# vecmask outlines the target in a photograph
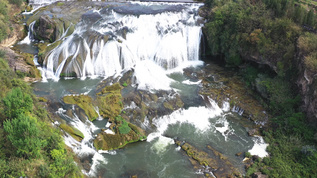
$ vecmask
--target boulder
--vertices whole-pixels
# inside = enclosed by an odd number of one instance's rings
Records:
[[[55,37],[56,31],[56,23],[52,18],[47,15],[42,15],[44,16],[40,16],[38,20],[36,22],[33,29],[36,35],[34,37],[38,40],[48,41],[52,43],[53,42],[56,40],[56,35]]]

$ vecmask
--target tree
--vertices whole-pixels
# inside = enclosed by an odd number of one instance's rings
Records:
[[[313,27],[314,23],[314,17],[315,19],[314,14],[315,13],[311,10],[310,10],[307,15],[306,22],[307,25]]]
[[[35,118],[22,114],[17,117],[17,118],[10,120],[6,120],[3,124],[4,129],[7,134],[7,139],[11,142],[13,146],[16,151],[17,156],[27,158],[34,158],[39,157],[42,144],[42,141],[39,136],[40,136],[40,131],[37,125],[37,122]]]
[[[29,94],[23,93],[21,89],[19,88],[13,88],[12,91],[7,94],[7,95],[3,100],[4,107],[4,111],[5,115],[9,118],[16,118],[21,114],[28,112],[31,112],[33,107],[33,102],[31,97]]]

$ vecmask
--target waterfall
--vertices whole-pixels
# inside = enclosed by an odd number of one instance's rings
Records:
[[[197,13],[198,9],[201,4],[179,4],[169,5],[169,9],[165,10],[160,9],[155,13],[147,13],[147,8],[154,8],[165,3],[150,3],[150,5],[142,3],[133,3],[125,8],[106,8],[99,11],[90,12],[87,17],[95,16],[94,23],[89,20],[85,20],[85,14],[83,20],[77,24],[74,32],[63,41],[47,55],[44,62],[45,74],[47,78],[58,80],[61,76],[75,76],[81,78],[87,77],[102,76],[106,77],[114,75],[131,68],[142,70],[142,76],[136,76],[138,83],[146,88],[148,84],[141,84],[143,80],[145,70],[149,75],[161,77],[163,74],[172,70],[181,69],[199,61],[199,51],[201,35],[201,25],[198,21],[200,18]]]
[[[32,34],[34,30],[33,29],[35,22],[35,21],[31,23],[30,23],[29,27],[28,34],[23,40],[18,43],[21,44],[31,44],[31,43],[34,38],[33,39],[33,34]]]

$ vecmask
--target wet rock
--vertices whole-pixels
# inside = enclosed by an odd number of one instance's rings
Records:
[[[239,152],[239,153],[234,154],[237,156],[242,156],[243,152]]]
[[[55,31],[56,23],[47,15],[43,15],[45,16],[41,16],[36,22],[34,26],[34,31],[35,31],[37,35],[34,37],[39,40],[43,40],[53,42],[56,40]]]
[[[38,101],[41,102],[45,102],[45,104],[48,100],[46,98],[42,97],[38,97]]]
[[[100,115],[104,117],[105,118],[109,118],[111,122],[116,116],[118,116],[123,108],[123,107],[121,91],[122,88],[119,83],[112,84],[114,85],[104,87],[101,91],[102,92],[97,93],[97,105],[99,108]]]
[[[207,148],[212,151],[212,154],[208,154],[208,153],[198,149],[188,143],[184,143],[180,141],[176,140],[175,143],[180,146],[183,151],[191,158],[196,161],[201,165],[206,166],[204,167],[209,167],[213,170],[213,174],[217,177],[225,177],[236,176],[240,177],[241,173],[235,168],[233,166],[227,158],[219,152],[215,150],[215,149],[208,145]]]
[[[130,85],[132,84],[133,72],[134,74],[134,69],[132,69],[124,73],[122,77],[121,77],[119,82],[121,86],[125,87]],[[124,86],[125,85],[127,86]]]
[[[222,108],[227,104],[228,109],[233,111],[247,119],[254,121],[259,127],[263,126],[267,121],[269,116],[268,116],[260,102],[255,98],[256,94],[252,91],[247,88],[240,77],[236,73],[235,71],[226,70],[212,63],[204,68],[204,69],[199,72],[195,72],[197,76],[202,82],[202,86],[199,92],[205,99],[209,97],[217,102],[218,105]],[[186,74],[192,76],[192,74],[188,73]]]
[[[90,164],[89,160],[83,160],[85,161],[81,163],[83,168],[85,171],[89,172],[91,168],[91,164]]]
[[[95,146],[97,150],[110,150],[117,149],[121,148],[130,143],[141,141],[142,141],[147,138],[146,137],[144,131],[140,128],[130,123],[128,123],[127,127],[130,128],[129,132],[127,133],[120,133],[120,124],[117,123],[113,130],[115,134],[110,134],[106,132],[103,132],[99,133],[94,141],[94,146]]]
[[[96,120],[94,119],[98,118],[98,114],[95,110],[93,103],[93,101],[91,97],[87,95],[71,95],[63,97],[63,101],[67,104],[71,104],[76,105],[82,109],[83,109],[85,113],[91,121]]]
[[[66,124],[60,124],[60,128],[69,134],[75,139],[80,142],[84,137],[83,133],[81,132],[77,129]]]

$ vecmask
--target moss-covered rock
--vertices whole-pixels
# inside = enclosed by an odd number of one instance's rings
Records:
[[[201,81],[202,79],[202,87],[199,92],[203,96],[207,98],[209,97],[216,101],[219,106],[222,107],[225,101],[230,102],[230,109],[234,108],[238,111],[246,118],[250,119],[257,123],[262,124],[266,122],[269,117],[261,103],[257,98],[257,94],[247,88],[241,77],[239,77],[235,71],[225,70],[215,64],[207,65],[206,68],[200,72],[195,73]],[[190,76],[192,73],[185,73],[186,75]]]
[[[233,166],[231,162],[223,155],[210,146],[207,146],[208,149],[212,151],[212,153],[208,153],[204,151],[200,150],[196,148],[192,145],[188,143],[184,143],[180,141],[176,141],[177,146],[178,145],[182,147],[181,148],[190,158],[196,161],[201,165],[211,168],[213,173],[216,177],[233,177],[231,176],[237,177],[241,177],[241,173],[235,168]],[[193,165],[195,165],[195,161],[191,161]]]
[[[34,78],[38,80],[41,79],[41,74],[40,72],[35,65],[33,59],[34,59],[34,55],[27,53],[21,53],[21,55],[28,66],[29,70],[27,74],[28,77],[30,77]]]
[[[110,150],[117,149],[121,148],[130,143],[131,143],[144,140],[146,137],[144,131],[138,127],[130,123],[127,123],[127,121],[125,121],[129,130],[127,133],[121,133],[120,128],[123,126],[119,124],[114,127],[115,134],[110,134],[103,132],[99,133],[97,137],[94,141],[94,146],[95,146],[97,150]]]
[[[43,43],[38,43],[38,45],[37,46],[39,51],[38,56],[38,60],[39,64],[43,65],[44,60],[48,57],[49,52],[51,51],[58,46],[61,42],[62,41],[57,41],[53,43],[47,43],[49,42]]]
[[[81,132],[77,129],[73,127],[66,124],[60,124],[60,128],[69,134],[75,139],[80,142],[84,137],[83,133]]]
[[[38,97],[38,101],[41,102],[47,102],[48,100],[46,98],[42,97]]]
[[[89,119],[90,120],[92,121],[98,118],[98,113],[97,113],[93,104],[92,98],[90,96],[84,95],[80,95],[78,96],[65,96],[63,99],[63,101],[67,104],[72,104],[76,105],[85,111],[85,113]]]
[[[100,114],[102,116],[111,120],[113,119],[120,114],[123,107],[121,92],[122,87],[121,87],[119,83],[112,84],[114,85],[104,87],[101,91],[102,92],[97,93],[97,104],[99,108]]]

